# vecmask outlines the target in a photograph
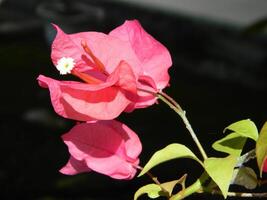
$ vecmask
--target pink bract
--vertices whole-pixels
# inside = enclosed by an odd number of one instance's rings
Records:
[[[38,77],[39,83],[42,87],[49,88],[52,103],[55,110],[61,116],[81,121],[100,120],[108,120],[116,118],[123,111],[130,112],[137,108],[143,108],[154,104],[156,100],[155,96],[144,91],[158,92],[163,89],[168,85],[169,81],[168,69],[172,63],[170,55],[167,49],[144,30],[137,20],[126,22],[112,31],[108,34],[97,32],[86,32],[71,34],[65,34],[58,26],[54,25],[57,31],[56,37],[52,45],[51,57],[55,66],[62,57],[74,59],[75,66],[71,73],[77,76],[86,82],[81,83],[73,81],[57,81],[42,75]]]
[[[131,99],[135,99],[136,89],[135,80],[131,71],[127,64],[123,62],[121,62],[114,72],[109,76],[107,81],[96,85],[72,81],[58,81],[51,78],[40,75],[38,78],[39,83],[42,87],[49,88],[51,101],[55,111],[60,115],[64,117],[80,121],[103,120],[107,120],[115,118],[131,103]]]
[[[263,170],[262,168],[263,172],[267,173],[267,160],[266,158],[263,166]]]
[[[83,123],[75,126],[67,133],[62,136],[64,143],[68,146],[69,152],[71,156],[68,162],[60,171],[62,174],[72,175],[84,172],[94,171],[111,177],[117,179],[132,179],[136,173],[136,166],[138,165],[139,161],[138,157],[142,148],[141,143],[137,135],[130,129],[126,125],[114,120],[108,121],[100,121],[89,123]]]

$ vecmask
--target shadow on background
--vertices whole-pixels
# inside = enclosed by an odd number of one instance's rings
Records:
[[[209,154],[217,155],[210,147],[214,140],[220,138],[224,127],[235,121],[248,118],[252,119],[260,128],[267,119],[267,98],[265,94],[267,90],[267,41],[266,36],[258,34],[248,35],[242,35],[241,30],[234,27],[202,21],[198,19],[165,13],[159,11],[135,7],[125,4],[113,3],[109,1],[77,1],[73,4],[68,1],[39,1],[30,0],[20,3],[13,0],[4,2],[0,7],[1,101],[0,114],[0,131],[1,141],[0,150],[2,154],[0,169],[0,193],[1,199],[15,199],[19,198],[44,200],[53,199],[93,199],[97,200],[112,199],[131,199],[136,189],[143,184],[151,182],[148,177],[137,178],[132,181],[117,181],[94,173],[78,175],[74,177],[61,175],[58,171],[66,162],[68,158],[67,148],[59,137],[73,126],[73,121],[61,118],[54,113],[50,101],[48,91],[40,88],[36,82],[37,75],[42,74],[61,79],[50,60],[50,44],[54,36],[54,31],[49,23],[56,23],[67,33],[90,30],[108,32],[128,19],[138,19],[147,31],[166,46],[170,50],[173,60],[173,66],[170,70],[171,80],[171,86],[165,91],[176,99],[187,112],[188,117],[207,150]],[[175,114],[164,105],[160,103],[149,108],[122,115],[120,119],[138,133],[143,143],[143,152],[141,156],[141,166],[146,163],[154,151],[174,142],[184,143],[197,152],[196,148],[181,121]],[[165,181],[181,177],[185,172],[189,174],[188,184],[201,174],[202,169],[194,162],[185,159],[164,164],[153,170],[160,180]],[[188,199],[210,199],[210,196],[193,196]]]

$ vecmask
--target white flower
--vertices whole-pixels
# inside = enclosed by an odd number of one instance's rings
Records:
[[[62,58],[58,60],[56,67],[59,70],[60,74],[64,75],[72,72],[70,71],[75,67],[75,63],[73,58],[68,57],[66,58],[67,57],[62,57]]]

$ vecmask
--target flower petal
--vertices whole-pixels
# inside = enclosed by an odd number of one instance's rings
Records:
[[[116,37],[124,41],[128,42],[138,58],[141,64],[142,68],[142,74],[137,75],[144,75],[149,76],[153,79],[156,84],[158,89],[164,89],[168,84],[169,80],[168,69],[172,64],[171,58],[168,50],[160,43],[145,31],[137,20],[133,20],[131,21],[127,21],[122,25],[118,27],[109,33],[109,35]]]
[[[263,166],[263,169],[262,169],[266,174],[267,172],[267,160],[266,158]]]
[[[118,86],[123,90],[125,91],[125,95],[132,101],[137,101],[137,84],[134,72],[133,72],[131,67],[128,63],[123,60],[122,60],[112,74],[108,77],[107,81],[116,82],[116,86]]]
[[[81,41],[73,40],[69,35],[64,33],[58,26],[53,24],[57,32],[57,34],[52,44],[51,59],[56,67],[58,62],[61,58],[66,57],[74,59],[76,64],[75,67],[81,71],[84,71],[90,69],[90,68],[86,62],[82,59],[82,55],[85,54],[85,53],[81,45]]]
[[[107,120],[116,118],[131,102],[136,96],[136,92],[135,79],[134,75],[129,74],[129,70],[128,65],[123,64],[118,66],[113,74],[111,74],[108,81],[101,84],[94,85],[82,83],[71,81],[58,81],[41,75],[37,78],[41,87],[49,88],[51,100],[53,106],[55,111],[60,115],[67,118],[74,119],[80,121],[103,120]],[[124,84],[128,81],[128,85]]]
[[[105,123],[116,132],[119,132],[121,136],[125,142],[125,147],[126,153],[125,151],[125,156],[128,156],[129,159],[133,159],[133,160],[137,158],[141,152],[142,148],[141,142],[140,142],[139,138],[136,133],[127,126],[126,125],[115,120],[110,120],[112,121],[106,121]],[[132,148],[133,147],[135,148]]]
[[[67,34],[62,31],[58,26],[54,25],[57,31],[57,34],[53,42],[52,47],[51,57],[54,64],[56,67],[57,61],[63,57],[69,57],[75,59],[76,66],[79,71],[86,71],[92,69],[94,65],[92,59],[86,54],[81,45],[81,41],[85,41],[90,48],[93,53],[104,65],[108,73],[112,73],[122,60],[125,60],[130,65],[135,67],[133,69],[135,74],[138,74],[140,70],[140,65],[139,61],[131,47],[128,43],[117,38],[98,32],[83,32],[72,34]]]
[[[70,158],[67,164],[61,169],[60,168],[60,172],[63,174],[70,175],[75,175],[79,173],[88,172],[92,171],[91,170],[87,165],[85,161],[84,160],[80,161],[81,160],[76,160],[74,157],[70,156]]]
[[[77,125],[71,129],[68,133],[63,135],[62,137],[66,145],[68,146],[71,156],[80,161],[85,161],[88,167],[94,171],[103,174],[107,175],[113,178],[120,179],[130,179],[134,177],[136,170],[134,166],[139,163],[138,156],[141,151],[141,144],[136,134],[125,125],[117,121],[113,120],[111,121],[98,121],[94,123],[85,123]],[[124,154],[127,152],[134,152],[131,154]]]

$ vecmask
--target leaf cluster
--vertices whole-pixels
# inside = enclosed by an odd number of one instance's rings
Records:
[[[259,171],[259,176],[262,177],[262,173],[265,161],[267,157],[267,121],[264,125],[259,133],[257,128],[253,121],[246,119],[234,123],[226,127],[223,131],[225,135],[222,139],[215,141],[212,146],[216,151],[222,152],[228,155],[224,157],[209,157],[203,161],[198,158],[189,148],[182,144],[174,143],[167,146],[159,151],[155,152],[139,174],[139,177],[149,172],[153,168],[160,164],[174,159],[187,158],[192,159],[203,167],[203,173],[199,179],[197,179],[195,183],[190,186],[186,187],[185,183],[186,179],[186,175],[177,180],[170,181],[166,183],[155,183],[146,185],[137,190],[134,197],[135,200],[142,195],[146,194],[153,199],[163,196],[171,200],[183,199],[188,196],[194,193],[207,192],[212,193],[216,191],[223,195],[224,198],[227,198],[230,185],[234,184],[242,186],[248,189],[255,189],[258,185],[258,178],[256,172],[251,168],[244,165],[252,159],[256,158]],[[255,148],[243,154],[243,149],[248,139],[255,141]],[[177,184],[182,184],[182,190],[173,195],[173,189]]]

